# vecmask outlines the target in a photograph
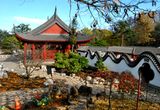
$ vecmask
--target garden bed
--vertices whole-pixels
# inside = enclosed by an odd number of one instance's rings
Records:
[[[10,72],[8,72],[8,78],[4,78],[0,79],[0,92],[9,91],[17,90],[22,89],[29,89],[27,88],[31,89],[36,88],[41,88],[45,87],[44,84],[44,83],[46,80],[46,78],[35,77],[35,78],[26,79],[20,76],[16,73]]]
[[[34,77],[36,78],[30,79],[24,79],[23,77],[19,76],[15,73],[10,72],[9,74],[8,72],[8,78],[6,78],[0,79],[0,85],[1,83],[0,92],[5,91],[24,90],[37,88],[41,88],[45,87],[44,84],[44,83],[46,80],[46,78]],[[60,99],[55,100],[55,98],[50,98],[53,101],[49,101],[49,103],[43,105],[42,102],[40,106],[33,106],[29,103],[28,107],[25,108],[25,110],[57,110],[57,108],[61,107],[65,110],[65,109],[67,110],[69,107],[74,106],[76,109],[76,104],[72,105],[71,103],[66,103],[67,97],[66,97],[62,100],[58,100]],[[111,100],[112,109],[125,110],[132,110],[136,108],[136,99],[125,99],[117,98],[117,99],[112,97]],[[95,95],[92,95],[92,103],[88,106],[88,110],[93,110],[94,107],[94,110],[108,110],[109,103],[108,99],[108,95],[107,95],[105,100],[104,101],[104,97],[98,99],[97,100]],[[145,101],[140,101],[139,104],[139,110],[146,110],[144,109],[153,110],[157,110],[160,108],[160,104],[158,103],[153,103]],[[90,72],[89,70],[89,73],[79,74],[80,77],[85,77],[90,74],[93,77],[103,77],[108,72],[103,73],[102,71],[102,73],[98,71],[99,72]],[[58,87],[61,86],[65,86],[64,81],[62,81],[58,80],[56,84]],[[79,97],[77,100],[77,105],[79,102],[79,104],[81,103]],[[129,85],[125,85],[123,86],[127,86]],[[80,96],[81,95],[77,96],[80,97]],[[47,97],[48,99],[49,97],[49,96]],[[66,87],[65,90],[66,92]],[[27,105],[26,103],[25,106]],[[41,99],[43,99],[42,97]],[[0,109],[1,110],[1,107]]]

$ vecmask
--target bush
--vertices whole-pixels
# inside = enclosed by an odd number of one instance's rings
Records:
[[[74,73],[75,73],[79,72],[85,68],[88,67],[88,60],[84,57],[80,56],[78,53],[72,52],[68,55],[63,53],[56,53],[55,64],[54,64],[56,68],[66,69],[69,71],[67,72]]]
[[[59,52],[57,53],[56,53],[55,57],[56,55],[55,60],[56,61],[54,65],[57,69],[58,68],[62,69],[67,68],[68,64],[69,66],[68,62],[69,64],[67,56],[64,54]]]
[[[102,58],[101,58],[98,60],[97,61],[95,64],[96,68],[100,71],[106,71],[107,70],[107,66],[106,68],[103,62]]]
[[[86,57],[82,56],[79,58],[79,64],[80,62],[81,66],[83,69],[88,68],[88,59],[87,61]]]
[[[81,65],[78,60],[79,59],[74,58],[70,58],[69,61],[69,65],[67,70],[71,73],[73,73],[80,72],[82,69]]]
[[[2,49],[3,49],[12,50],[10,51],[21,48],[22,46],[22,44],[17,40],[15,36],[9,36],[11,37],[7,37],[2,40],[2,45],[1,43]]]
[[[80,56],[78,53],[72,52],[69,54],[69,65],[67,70],[71,73],[75,73],[79,72],[84,69],[84,68],[88,66],[88,60],[84,57]]]
[[[119,91],[123,93],[135,93],[135,92],[138,88],[137,89],[138,84],[138,80],[136,79],[135,78],[130,72],[122,72],[119,79]]]

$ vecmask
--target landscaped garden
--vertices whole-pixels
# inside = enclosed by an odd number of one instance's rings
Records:
[[[160,53],[159,49],[160,45],[160,13],[159,9],[160,2],[157,0],[87,0],[59,0],[55,1],[21,0],[3,0],[0,8],[3,12],[1,13],[0,46],[0,110],[160,110],[160,60]],[[53,15],[47,15],[53,7],[53,5],[56,6]],[[91,46],[99,46],[95,48]],[[31,28],[36,27],[38,28],[31,29]],[[47,20],[44,18],[47,16]],[[3,62],[5,66],[3,67]]]
[[[87,58],[83,57],[76,53],[65,54],[61,53],[57,53],[55,58],[56,62],[53,66],[60,72],[65,72],[66,75],[62,77],[78,78],[80,82],[84,82],[79,87],[76,85],[70,85],[66,84],[66,80],[52,80],[48,82],[54,81],[50,84],[46,84],[48,79],[44,78],[37,77],[33,78],[25,79],[25,77],[17,75],[16,73],[11,72],[7,72],[8,77],[0,79],[0,84],[1,98],[5,92],[9,92],[16,91],[14,90],[21,91],[26,92],[24,93],[30,92],[29,96],[27,96],[29,99],[26,98],[22,104],[22,98],[19,94],[15,95],[11,101],[15,103],[8,105],[6,103],[0,105],[0,110],[8,110],[12,109],[21,110],[19,109],[28,110],[52,110],[61,109],[68,110],[66,109],[73,110],[82,110],[86,109],[93,110],[106,110],[110,109],[117,110],[131,110],[135,109],[144,110],[148,109],[149,110],[159,110],[160,106],[159,102],[155,102],[154,100],[148,100],[152,97],[147,97],[150,92],[145,90],[145,86],[141,84],[141,91],[138,91],[139,84],[137,78],[136,80],[130,72],[126,72],[118,73],[109,71],[104,65],[101,59],[95,64],[96,68],[90,67],[86,64],[88,64]],[[43,92],[38,90],[44,87]],[[94,88],[100,86],[99,90]],[[11,100],[9,99],[2,99],[3,100]],[[57,73],[60,75],[63,73]],[[29,91],[33,89],[35,91]]]

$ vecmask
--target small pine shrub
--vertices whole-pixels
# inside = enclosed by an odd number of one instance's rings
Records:
[[[97,61],[95,64],[96,68],[100,71],[106,71],[107,70],[107,66],[106,68],[103,62],[102,58],[101,58],[98,60]]]
[[[59,53],[56,53],[55,57],[56,55],[55,60],[55,64],[53,65],[57,68],[61,68],[62,69],[67,68],[69,62],[68,61],[67,55],[66,55],[63,53],[57,52]]]
[[[73,52],[72,51],[69,55],[62,53],[56,53],[55,63],[54,65],[56,68],[67,69],[69,73],[75,73],[79,72],[85,68],[88,67],[88,61],[85,57],[81,56],[77,53]]]

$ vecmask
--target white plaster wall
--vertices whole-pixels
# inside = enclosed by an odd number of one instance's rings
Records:
[[[78,52],[81,56],[85,56],[87,53],[88,52]]]
[[[88,59],[89,63],[89,65],[94,67],[96,62],[97,62],[98,58],[97,60],[97,57],[95,57],[92,59],[90,59],[90,55],[88,54],[86,58]]]
[[[134,67],[130,67],[126,64],[125,60],[120,60],[122,61],[117,64],[112,61],[110,57],[108,57],[104,62],[105,66],[110,70],[115,72],[119,72],[120,73],[124,71],[130,71],[134,76],[134,77],[138,79],[138,70],[143,63],[145,63],[144,59],[143,59]],[[152,84],[156,86],[159,86],[160,88],[160,74],[155,67],[151,60],[150,60],[146,63],[149,63],[151,68],[154,72],[155,75],[153,80],[149,82]],[[95,66],[95,64],[97,61],[98,60],[97,57],[94,57],[92,60],[90,57],[90,53],[89,55],[88,53],[87,58],[89,62],[90,67],[91,66]]]
[[[137,65],[133,68],[128,66],[125,61],[126,60],[120,60],[122,61],[117,64],[113,62],[110,58],[109,56],[104,62],[104,63],[109,70],[121,73],[125,71],[129,71],[133,74],[135,78],[138,78],[138,71],[139,67],[143,64],[144,60],[140,61],[138,65]]]
[[[150,61],[147,63],[149,63],[152,70],[154,71],[155,75],[153,80],[149,82],[152,84],[160,87],[160,74],[155,67],[152,62],[153,61],[148,60]]]

